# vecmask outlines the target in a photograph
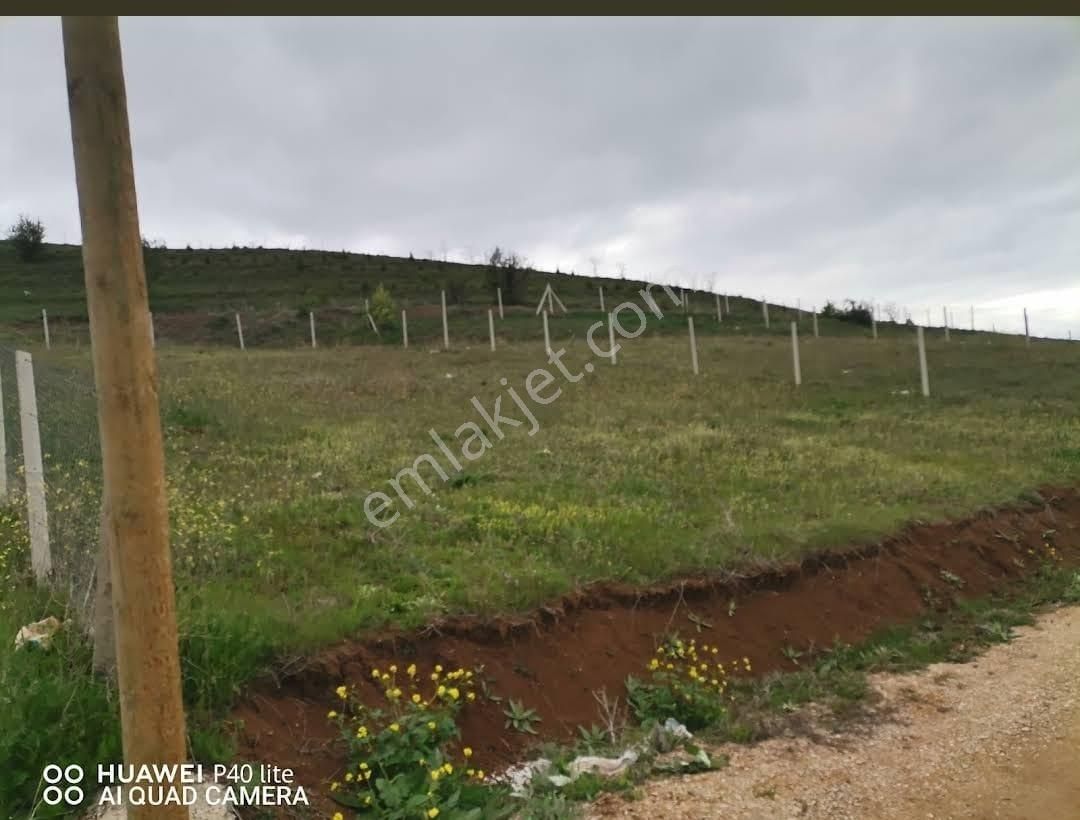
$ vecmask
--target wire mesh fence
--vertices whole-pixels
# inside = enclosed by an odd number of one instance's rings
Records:
[[[36,430],[39,434],[45,499],[47,543],[51,564],[48,582],[69,602],[73,615],[86,624],[93,607],[94,576],[99,538],[102,477],[95,388],[88,362],[71,362],[39,354],[32,357],[34,391],[38,410]],[[4,464],[8,478],[7,501],[10,509],[20,515],[24,526],[31,529],[25,444],[24,437],[33,434],[34,426],[25,424],[22,417],[28,410],[20,400],[15,348],[9,342],[0,344],[0,387],[2,391]]]

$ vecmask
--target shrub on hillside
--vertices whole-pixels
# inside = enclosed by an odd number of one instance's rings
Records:
[[[44,244],[45,228],[40,220],[34,220],[21,214],[16,223],[9,228],[7,237],[12,243],[18,259],[23,262],[31,262],[40,256]]]
[[[376,289],[370,300],[370,313],[378,327],[391,327],[395,325],[399,313],[397,304],[388,290],[381,283]]]
[[[871,326],[873,319],[873,309],[869,303],[847,299],[842,306],[838,306],[831,301],[827,302],[822,311],[822,316],[867,326]]]

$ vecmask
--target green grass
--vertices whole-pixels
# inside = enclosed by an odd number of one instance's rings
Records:
[[[429,496],[413,492],[417,505],[384,530],[366,520],[363,499],[432,447],[429,429],[451,442],[461,423],[481,420],[469,402],[474,396],[490,409],[504,376],[520,392],[527,373],[544,364],[539,322],[529,313],[512,313],[499,325],[500,349],[486,349],[486,312],[457,312],[451,352],[418,340],[408,352],[394,346],[239,350],[162,345],[159,350],[172,536],[182,635],[184,682],[198,757],[227,756],[228,742],[212,723],[255,673],[341,639],[386,626],[415,627],[445,613],[491,614],[525,610],[581,585],[609,579],[639,584],[751,562],[768,563],[883,535],[914,519],[941,519],[1012,500],[1042,483],[1071,484],[1080,476],[1080,346],[956,332],[950,342],[929,333],[932,399],[918,396],[918,372],[911,330],[890,325],[875,342],[864,328],[830,321],[816,340],[803,320],[803,387],[792,386],[790,348],[781,319],[763,334],[751,303],[734,300],[740,310],[720,327],[699,302],[700,377],[691,375],[684,319],[677,314],[652,323],[645,337],[625,341],[616,367],[603,360],[577,384],[564,384],[558,401],[535,409],[542,429],[533,438],[517,428]],[[0,816],[28,808],[37,774],[79,720],[71,756],[115,753],[114,704],[105,688],[91,682],[85,648],[74,641],[56,655],[32,659],[0,648],[0,692],[9,699],[4,714],[34,714],[33,723],[0,724],[0,734],[20,762],[0,785]],[[87,352],[60,339],[51,354],[34,348],[50,484],[59,489],[95,443]],[[7,564],[0,635],[63,607],[26,586],[23,535],[6,534]],[[93,533],[97,487],[91,462],[53,515],[56,527]],[[577,373],[590,356],[583,339],[590,314],[552,320],[553,339],[568,348],[567,367]],[[177,285],[172,308],[205,306],[202,297]],[[811,682],[774,696],[788,702],[814,692]],[[78,711],[56,714],[70,698]]]

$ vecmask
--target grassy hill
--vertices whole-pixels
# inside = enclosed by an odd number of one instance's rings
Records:
[[[446,290],[452,342],[487,340],[487,310],[495,306],[494,274],[490,266],[331,251],[309,251],[235,247],[231,249],[146,249],[146,260],[150,303],[159,344],[237,345],[234,314],[240,313],[248,347],[293,347],[309,344],[309,312],[315,312],[319,344],[401,344],[400,309],[407,309],[410,340],[417,344],[441,344],[440,292]],[[71,245],[47,245],[39,261],[19,263],[9,242],[0,241],[0,325],[32,341],[41,339],[41,309],[47,309],[53,343],[84,344],[89,340],[80,247]],[[605,307],[610,310],[625,300],[636,300],[644,282],[525,269],[517,298],[504,291],[505,320],[499,324],[498,337],[507,340],[535,340],[543,331],[534,310],[549,283],[570,312],[559,332],[581,338],[589,325],[601,317],[598,288],[604,289]],[[689,290],[689,312],[703,317],[697,328],[698,334],[785,335],[797,313],[788,306],[770,305],[770,328],[764,326],[760,301],[728,295],[729,309],[722,324],[715,321],[715,294]],[[393,316],[373,330],[363,307],[380,284],[389,290],[394,302]],[[822,335],[871,335],[867,325],[821,318]],[[650,334],[686,333],[686,323],[677,309],[661,322],[650,323]],[[882,323],[880,333],[901,332],[901,328]],[[810,317],[803,313],[803,333],[811,333]]]

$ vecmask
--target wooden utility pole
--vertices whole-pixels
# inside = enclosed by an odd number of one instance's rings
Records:
[[[156,361],[150,342],[148,299],[138,218],[131,147],[117,17],[64,17],[62,24],[72,138],[83,243],[83,259],[97,394],[110,570],[117,659],[117,674],[125,761],[132,765],[182,763],[186,756],[174,590],[172,579]],[[187,806],[129,806],[126,815],[132,820],[188,820]]]

